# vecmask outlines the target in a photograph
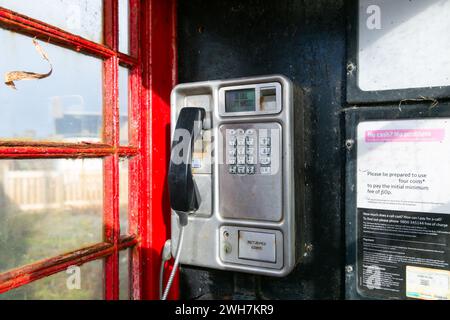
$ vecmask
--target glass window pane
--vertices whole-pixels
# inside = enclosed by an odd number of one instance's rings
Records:
[[[124,250],[119,253],[119,275],[120,279],[119,296],[120,300],[130,300],[129,276],[129,255],[130,251],[128,250]]]
[[[61,141],[88,141],[93,142],[100,141],[102,130],[102,75],[103,65],[101,60],[40,41],[41,47],[48,55],[53,67],[53,73],[47,78],[38,80],[16,82],[17,90],[11,89],[0,82],[0,105],[1,109],[0,126],[0,139],[54,140]],[[0,52],[0,77],[7,72],[20,70],[44,73],[48,72],[49,66],[36,51],[32,42],[32,38],[5,30],[0,28],[0,41],[2,48]]]
[[[120,145],[127,145],[129,142],[128,113],[129,115],[128,108],[129,99],[128,101],[129,86],[129,81],[128,83],[129,76],[129,69],[123,67],[119,67],[119,103],[120,125]]]
[[[450,38],[447,33],[450,28],[450,22],[448,18],[450,10],[450,1],[434,0],[422,1],[400,0],[393,1],[379,0],[359,0],[358,73],[358,86],[365,91],[390,90],[413,88],[446,86],[450,85],[450,54]]]
[[[0,300],[99,300],[103,299],[103,282],[104,277],[103,268],[103,260],[97,260],[85,264],[80,267],[74,266],[67,268],[66,271],[41,279],[24,286],[12,290],[0,295]]]
[[[128,199],[129,191],[128,193],[129,185],[129,163],[128,159],[121,159],[119,163],[119,186],[120,184],[119,192],[119,196],[120,218],[120,228],[121,234],[128,234],[128,203],[129,203]]]
[[[25,15],[30,17],[47,23],[74,34],[81,36],[87,39],[101,44],[103,40],[103,0],[41,0],[37,1],[23,0],[0,0],[0,6]]]
[[[129,34],[130,30],[129,25],[129,0],[119,0],[119,51],[123,53],[129,54]]]
[[[0,273],[7,270],[103,241],[102,211],[103,199],[103,168],[101,159],[80,159],[76,160],[58,159],[48,160],[0,160]]]

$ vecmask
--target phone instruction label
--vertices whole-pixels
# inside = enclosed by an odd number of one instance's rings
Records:
[[[444,274],[450,270],[450,252],[448,248],[450,241],[450,118],[449,119],[406,120],[361,122],[357,129],[357,211],[358,237],[357,250],[358,290],[365,296],[377,298],[416,299],[446,299],[450,297],[444,289]],[[417,280],[426,277],[415,269],[427,270],[428,282]]]

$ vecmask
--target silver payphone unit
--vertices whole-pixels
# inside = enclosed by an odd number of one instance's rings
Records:
[[[296,264],[296,231],[293,144],[293,89],[291,81],[284,77],[276,75],[259,77],[180,84],[173,89],[171,97],[172,119],[172,149],[169,173],[169,187],[172,211],[172,253],[182,264],[280,277],[288,274]]]

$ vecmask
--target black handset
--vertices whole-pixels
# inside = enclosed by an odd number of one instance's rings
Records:
[[[181,224],[184,225],[187,223],[187,215],[197,210],[201,200],[197,187],[192,174],[192,155],[195,143],[201,132],[203,123],[205,116],[205,110],[202,108],[183,108],[180,111],[173,136],[168,179],[171,208],[179,215]]]

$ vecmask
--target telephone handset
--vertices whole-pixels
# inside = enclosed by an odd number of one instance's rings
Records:
[[[185,108],[180,111],[178,119],[176,123],[175,134],[172,141],[171,156],[168,177],[169,187],[171,208],[179,215],[180,222],[183,226],[187,224],[187,215],[198,210],[201,197],[193,177],[191,166],[192,160],[192,155],[195,143],[201,132],[205,115],[205,110],[201,108]]]
[[[176,262],[204,267],[274,276],[286,276],[297,264],[297,220],[295,210],[293,139],[294,132],[293,113],[293,85],[286,77],[276,75],[260,77],[191,83],[178,85],[173,89],[171,97],[172,139],[172,148],[169,172],[169,187],[172,211],[172,244],[172,255],[177,257]]]
[[[198,211],[201,200],[201,196],[192,174],[192,159],[196,141],[201,133],[205,116],[205,110],[202,108],[184,108],[179,113],[172,139],[171,153],[168,177],[171,209],[178,215],[179,229],[178,245],[176,249],[174,265],[166,287],[163,291],[163,285],[164,265],[166,260],[170,259],[170,254],[164,251],[171,249],[171,240],[167,241],[163,251],[163,257],[161,265],[159,293],[162,300],[166,300],[174,278],[180,259],[184,236],[184,228],[188,223],[188,215]]]

